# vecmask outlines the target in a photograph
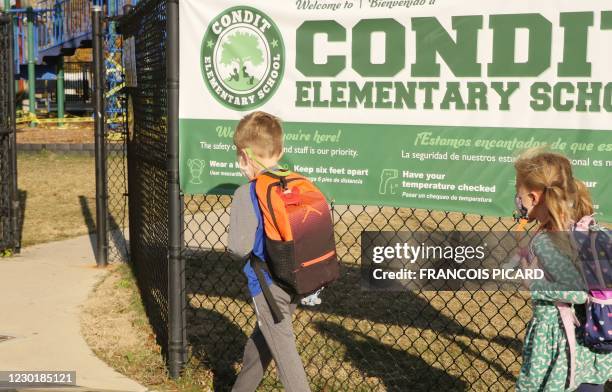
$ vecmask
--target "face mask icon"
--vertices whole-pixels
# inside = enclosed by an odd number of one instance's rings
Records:
[[[190,171],[191,177],[190,183],[195,184],[202,184],[202,180],[201,177],[203,173],[205,165],[205,161],[198,159],[188,159],[187,165]]]

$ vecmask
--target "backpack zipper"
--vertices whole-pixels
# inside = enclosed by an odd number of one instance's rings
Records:
[[[327,253],[317,258],[304,262],[300,263],[302,267],[307,267],[316,264],[325,260],[335,255],[335,250],[332,250]]]

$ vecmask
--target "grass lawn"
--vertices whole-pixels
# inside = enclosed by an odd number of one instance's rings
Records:
[[[22,238],[22,247],[52,241],[60,240],[86,234],[93,231],[95,219],[95,183],[94,158],[87,155],[66,154],[66,155],[43,151],[38,153],[18,153],[18,185],[24,210],[24,216]]]
[[[91,294],[81,314],[81,331],[85,339],[96,355],[118,371],[151,388],[151,390],[197,392],[211,390],[212,374],[201,369],[195,371],[192,366],[187,368],[182,378],[178,382],[170,379],[162,356],[144,309],[135,280],[128,265],[116,263],[108,267],[110,271]]]

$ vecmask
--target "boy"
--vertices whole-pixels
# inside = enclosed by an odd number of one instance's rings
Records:
[[[247,257],[256,245],[261,248],[262,244],[255,244],[257,230],[264,230],[259,207],[255,205],[249,182],[236,189],[231,207],[228,247],[233,254],[247,260],[243,270],[246,276],[257,319],[257,326],[248,340],[244,351],[243,366],[231,391],[256,391],[272,358],[275,360],[279,377],[286,391],[293,392],[310,391],[303,365],[296,348],[292,324],[292,315],[295,310],[297,298],[275,284],[267,272],[263,271],[265,279],[283,317],[280,322],[276,322],[269,305],[264,297],[257,276]],[[267,170],[278,170],[278,163],[283,153],[283,139],[280,119],[259,110],[246,116],[239,122],[234,135],[234,143],[236,147],[241,172],[251,181],[261,172]]]

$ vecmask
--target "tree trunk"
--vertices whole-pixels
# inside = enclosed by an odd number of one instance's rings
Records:
[[[239,80],[241,80],[243,76],[243,71],[244,63],[243,59],[239,59]]]

